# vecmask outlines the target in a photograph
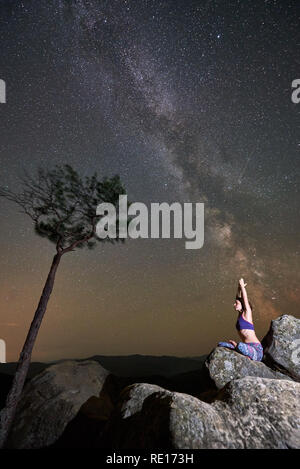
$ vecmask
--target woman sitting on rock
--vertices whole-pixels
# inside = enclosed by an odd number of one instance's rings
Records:
[[[235,341],[231,340],[228,342],[219,342],[217,345],[228,348],[233,349],[255,361],[261,361],[263,357],[263,348],[254,331],[254,328],[252,314],[252,306],[248,299],[244,281],[242,277],[239,281],[238,291],[234,305],[235,310],[239,313],[236,325],[237,329],[242,341],[237,344]]]

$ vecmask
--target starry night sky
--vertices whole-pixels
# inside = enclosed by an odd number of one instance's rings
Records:
[[[0,104],[0,184],[17,191],[23,170],[34,173],[38,167],[48,168],[57,163],[69,163],[83,176],[98,172],[101,177],[119,174],[131,201],[145,202],[205,202],[205,239],[203,249],[187,251],[184,239],[129,239],[123,244],[100,243],[94,251],[81,250],[63,257],[49,304],[34,350],[33,359],[44,361],[65,358],[79,358],[99,354],[116,355],[137,354],[190,356],[208,353],[219,340],[236,339],[234,301],[238,279],[242,276],[248,284],[248,294],[255,307],[254,317],[258,338],[266,333],[271,319],[285,313],[300,317],[299,256],[300,106],[291,102],[291,82],[300,76],[300,10],[298,1],[284,0],[209,0],[99,0],[5,1],[0,2],[0,76],[7,84],[7,104]],[[0,336],[7,342],[7,361],[17,360],[42,290],[54,252],[54,246],[34,234],[31,220],[8,201],[0,199],[1,228],[0,237]]]

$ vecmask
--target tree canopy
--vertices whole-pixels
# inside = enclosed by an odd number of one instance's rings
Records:
[[[125,238],[113,238],[107,237],[103,239],[96,236],[96,225],[101,216],[96,214],[96,207],[103,202],[108,202],[116,206],[119,201],[119,195],[126,193],[119,176],[115,174],[112,178],[105,177],[100,181],[96,171],[92,176],[80,177],[77,172],[70,165],[66,164],[62,166],[56,165],[53,169],[47,170],[39,168],[35,177],[26,173],[21,179],[23,187],[21,193],[16,193],[6,188],[0,188],[0,195],[18,204],[22,212],[26,213],[33,221],[36,234],[47,239],[56,245],[57,252],[66,252],[86,246],[90,249],[94,248],[97,242],[107,241],[113,243],[119,241],[125,242]]]

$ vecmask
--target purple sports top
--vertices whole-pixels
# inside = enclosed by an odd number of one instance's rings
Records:
[[[242,314],[241,314],[238,319],[236,323],[236,329],[238,330],[245,329],[254,330],[254,325],[251,323],[247,321],[243,318]]]

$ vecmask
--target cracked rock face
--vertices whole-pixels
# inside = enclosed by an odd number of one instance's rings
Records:
[[[252,377],[246,377],[232,381],[225,386],[212,404],[208,404],[190,395],[168,391],[158,387],[144,383],[130,386],[123,391],[114,417],[107,428],[101,445],[115,449],[146,448],[182,449],[225,448],[300,448],[300,384],[293,381]]]
[[[262,342],[264,349],[264,362],[273,368],[277,369],[288,375],[297,381],[300,381],[300,320],[290,315],[283,315],[280,317],[271,321],[271,325],[269,330]]]
[[[83,404],[92,396],[98,396],[109,373],[96,362],[91,360],[79,361],[67,360],[49,367],[29,381],[23,391],[9,439],[9,446],[15,448],[36,448],[48,446],[58,439],[63,432],[66,426],[75,416]]]
[[[210,378],[217,389],[220,389],[232,380],[248,376],[259,377],[274,379],[291,379],[284,374],[275,371],[271,369],[262,362],[253,361],[239,353],[223,347],[216,347],[208,357],[204,365],[208,373]]]

